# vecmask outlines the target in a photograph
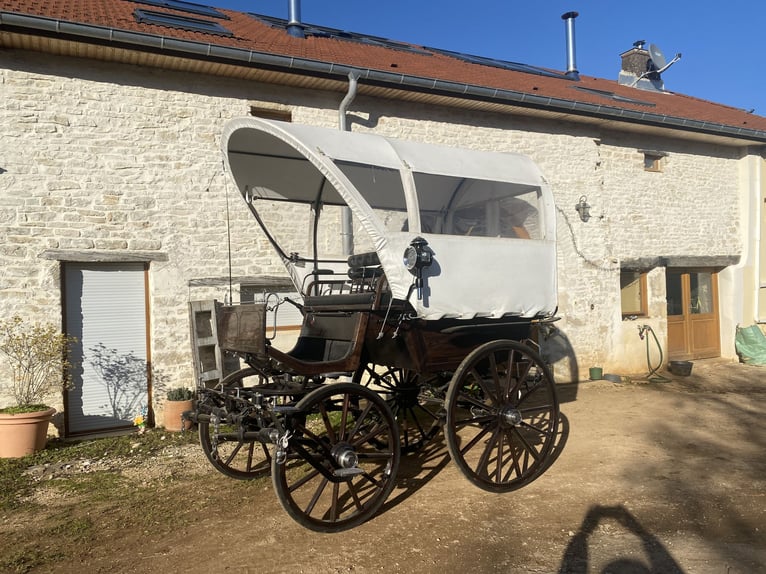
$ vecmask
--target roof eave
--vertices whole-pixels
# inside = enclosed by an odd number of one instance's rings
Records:
[[[730,145],[766,144],[766,131],[628,109],[483,86],[409,75],[285,55],[275,54],[168,37],[7,11],[0,11],[0,31],[123,48],[238,66],[264,68],[274,71],[322,78],[345,82],[350,72],[355,72],[361,81],[384,89],[425,94],[511,106],[515,109],[535,110],[560,114],[574,121],[584,120],[590,123],[599,120],[686,133],[712,137]]]

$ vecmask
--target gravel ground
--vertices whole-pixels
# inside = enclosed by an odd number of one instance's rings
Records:
[[[41,484],[35,497],[55,515],[67,501],[67,494],[44,486],[52,477],[111,470],[156,490],[158,503],[168,495],[183,517],[174,528],[124,528],[114,523],[118,500],[89,500],[86,492],[75,499],[79,509],[86,508],[96,534],[84,544],[80,540],[54,565],[31,572],[86,572],[135,573],[183,568],[187,572],[283,572],[293,574],[400,572],[417,574],[474,573],[641,574],[766,574],[766,380],[766,369],[715,360],[695,362],[691,377],[670,376],[665,384],[634,379],[625,383],[593,381],[561,386],[562,429],[555,460],[547,472],[529,486],[509,494],[491,494],[473,487],[450,461],[440,434],[421,452],[403,459],[395,489],[379,514],[351,531],[330,535],[307,531],[291,520],[280,507],[268,480],[236,481],[220,475],[208,463],[197,445],[171,445],[137,467],[128,459],[104,457],[92,460],[77,460],[28,470]],[[23,527],[12,518],[0,523],[0,536],[19,535]]]

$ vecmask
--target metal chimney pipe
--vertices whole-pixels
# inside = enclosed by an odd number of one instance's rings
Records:
[[[566,22],[566,39],[567,61],[567,66],[566,75],[572,79],[579,80],[579,73],[576,66],[575,33],[574,20],[579,16],[578,12],[572,11],[564,14],[560,17]]]
[[[294,37],[301,38],[305,37],[302,23],[300,9],[301,7],[300,0],[288,0],[288,19],[287,30],[288,34]]]

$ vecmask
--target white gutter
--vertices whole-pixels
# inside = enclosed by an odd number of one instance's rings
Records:
[[[128,48],[150,49],[182,57],[196,57],[228,64],[255,66],[278,70],[287,70],[310,75],[337,78],[355,72],[367,84],[437,94],[452,97],[477,100],[619,121],[735,138],[766,145],[766,130],[757,130],[711,122],[625,109],[613,106],[580,102],[476,85],[401,74],[288,56],[271,54],[239,48],[228,47],[87,24],[83,24],[12,12],[0,12],[0,30],[27,34],[46,32],[72,40],[88,40],[113,46],[118,43]]]

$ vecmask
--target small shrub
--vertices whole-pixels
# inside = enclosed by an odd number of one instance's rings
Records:
[[[195,392],[190,389],[182,387],[174,388],[168,390],[167,395],[167,401],[182,401],[191,400],[195,398]]]
[[[6,358],[11,370],[11,382],[6,385],[8,393],[15,400],[14,412],[28,412],[40,409],[50,397],[56,393],[62,393],[71,386],[70,365],[67,359],[68,346],[77,340],[63,334],[52,324],[27,323],[21,317],[16,316],[0,322],[0,354]]]

